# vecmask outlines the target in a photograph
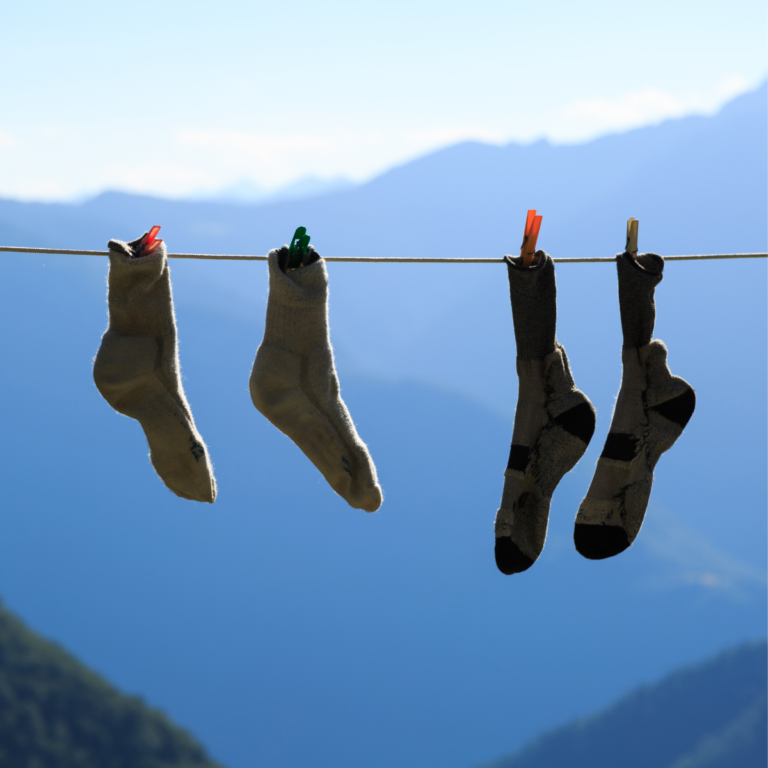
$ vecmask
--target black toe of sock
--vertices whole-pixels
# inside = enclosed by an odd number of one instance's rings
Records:
[[[521,551],[511,538],[496,538],[495,551],[495,558],[498,569],[506,575],[510,575],[522,572],[530,568],[534,561],[523,553]]]
[[[598,560],[609,558],[622,552],[630,546],[626,532],[622,527],[611,525],[593,525],[576,523],[574,533],[574,540],[577,551],[587,559]]]

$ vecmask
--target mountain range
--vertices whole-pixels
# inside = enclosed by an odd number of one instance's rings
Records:
[[[635,768],[761,768],[766,765],[766,645],[764,641],[736,648],[694,667],[676,671],[660,682],[632,692],[608,709],[542,735],[515,755],[495,762],[485,768],[536,768],[557,765],[590,768],[611,768],[617,764]],[[0,761],[11,768],[91,768],[216,768],[199,744],[162,714],[147,707],[140,699],[123,695],[57,645],[31,631],[11,613],[0,606]]]
[[[113,413],[92,385],[91,365],[106,321],[104,258],[6,254],[2,301],[4,506],[0,518],[0,592],[26,622],[71,650],[124,690],[136,692],[193,732],[229,768],[319,765],[377,768],[429,764],[465,768],[516,750],[537,733],[606,706],[628,690],[766,632],[765,261],[669,263],[657,294],[657,335],[669,345],[671,369],[697,388],[697,410],[682,437],[658,467],[646,524],[635,546],[611,562],[586,562],[573,551],[571,526],[605,436],[621,374],[615,268],[609,264],[558,265],[558,337],[567,349],[577,383],[598,408],[598,427],[589,452],[554,494],[547,548],[529,573],[506,579],[494,569],[492,525],[501,490],[516,396],[515,349],[504,268],[496,265],[329,265],[331,330],[346,400],[377,465],[386,498],[381,511],[370,517],[345,507],[297,448],[254,411],[246,382],[261,334],[267,289],[265,266],[257,263],[171,262],[185,387],[216,468],[221,493],[211,508],[173,497],[154,476],[139,425]],[[765,88],[737,99],[712,118],[687,118],[577,146],[460,144],[401,167],[359,187],[306,200],[252,206],[175,202],[110,192],[79,206],[0,202],[0,244],[104,249],[108,238],[131,239],[158,222],[170,251],[265,253],[305,224],[322,255],[500,255],[518,246],[527,207],[545,214],[539,245],[555,256],[610,255],[622,248],[626,218],[639,217],[641,249],[669,253],[766,251],[766,100]]]
[[[633,691],[606,711],[590,716],[541,736],[514,756],[496,761],[484,768],[551,768],[556,765],[575,768],[707,768],[761,768],[768,764],[766,686],[766,646],[764,642],[731,650],[697,666],[677,671],[658,683]]]

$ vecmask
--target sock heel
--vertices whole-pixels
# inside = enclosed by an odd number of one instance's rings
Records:
[[[562,413],[554,419],[554,423],[572,435],[583,441],[587,447],[588,446],[594,433],[596,424],[596,418],[594,409],[588,400]]]
[[[695,409],[696,401],[695,393],[692,388],[688,388],[684,393],[678,396],[657,405],[651,407],[651,409],[665,418],[675,423],[682,429],[684,429],[691,417]]]

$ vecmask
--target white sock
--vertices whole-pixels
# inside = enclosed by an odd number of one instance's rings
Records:
[[[377,510],[383,502],[375,468],[366,446],[359,437],[345,404],[341,398],[329,334],[327,304],[328,298],[328,280],[325,262],[310,246],[309,264],[286,273],[287,248],[271,250],[268,257],[270,286],[264,337],[257,353],[250,379],[250,392],[255,407],[275,426],[294,441],[319,470],[334,490],[352,506],[370,512]]]
[[[168,488],[181,497],[197,501],[213,502],[216,495],[216,485],[206,447],[196,427],[181,384],[177,345],[177,335],[169,271],[164,243],[148,255],[143,249],[145,235],[130,243],[113,240],[108,243],[110,262],[108,285],[109,324],[95,359],[93,375],[98,391],[116,411],[139,421],[148,440],[152,465]]]

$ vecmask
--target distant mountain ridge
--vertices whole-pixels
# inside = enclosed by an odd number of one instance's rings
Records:
[[[395,168],[360,186],[314,198],[248,206],[165,200],[110,192],[77,206],[0,201],[0,241],[11,244],[103,249],[111,237],[130,239],[158,222],[171,252],[262,254],[288,241],[298,225],[306,226],[318,251],[325,256],[501,256],[518,248],[526,209],[535,207],[545,216],[539,245],[554,256],[611,256],[623,247],[625,221],[632,215],[640,220],[640,247],[663,255],[767,250],[768,183],[763,172],[768,162],[768,85],[734,99],[713,117],[687,117],[577,145],[559,146],[542,141],[529,145],[492,146],[471,141],[455,145]],[[495,352],[495,341],[484,329],[508,327],[509,306],[503,271],[491,266],[370,267],[332,266],[334,342],[344,353],[340,365],[368,376],[415,380],[451,388],[511,415],[506,383],[514,368]],[[558,268],[560,327],[581,338],[614,326],[615,277],[606,266]],[[227,265],[199,265],[176,278],[179,295],[230,312],[249,312],[254,300],[264,302],[263,282],[230,278]],[[605,291],[606,299],[585,309],[582,296]],[[454,344],[473,339],[461,361],[451,352]],[[686,265],[686,274],[700,273],[700,265]],[[669,277],[658,293],[668,293]],[[739,264],[732,269],[761,268]]]
[[[768,739],[766,685],[768,647],[762,642],[726,652],[709,661],[674,673],[658,683],[630,693],[608,710],[545,734],[513,756],[487,764],[485,768],[620,768],[764,768],[768,762]]]

